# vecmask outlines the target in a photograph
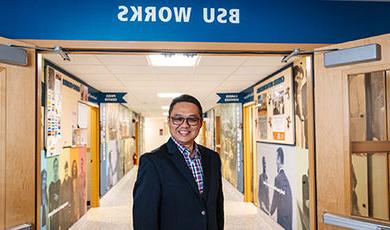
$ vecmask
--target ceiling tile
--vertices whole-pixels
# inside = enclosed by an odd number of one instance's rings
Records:
[[[217,74],[231,74],[235,71],[237,67],[236,66],[232,67],[230,66],[198,66],[195,70],[195,74],[206,74],[210,75]]]
[[[133,66],[147,66],[148,64],[147,60],[145,55],[128,55],[122,54],[124,55],[118,54],[104,54],[102,55],[94,55],[96,56],[98,60],[100,60],[102,64],[107,65],[114,65]]]
[[[101,65],[66,65],[65,69],[70,69],[72,73],[81,74],[110,74],[110,73],[105,66]]]
[[[152,74],[152,68],[147,66],[129,66],[125,65],[121,66],[112,65],[108,65],[107,67],[112,73],[117,74],[135,74],[133,73],[140,74]]]
[[[154,74],[146,74],[138,73],[140,74],[134,73],[132,74],[115,74],[116,77],[121,80],[126,81],[143,81],[141,80],[149,81],[153,81],[157,79]]]
[[[193,78],[191,79],[194,81],[220,81],[224,80],[229,77],[229,74],[214,74],[210,75],[200,74],[194,74]]]
[[[285,64],[281,63],[281,61],[284,56],[285,55],[268,55],[266,56],[251,56],[241,65],[244,66],[265,66],[269,65],[276,66],[274,65],[281,66],[279,65],[283,66]]]
[[[161,75],[160,74],[164,75],[165,74],[180,74],[185,76],[186,74],[187,76],[189,75],[191,76],[192,75],[194,71],[194,67],[152,67],[151,66],[153,73],[157,74]]]
[[[240,65],[247,60],[248,57],[244,56],[220,56],[222,55],[217,56],[213,55],[214,56],[201,56],[200,63],[199,61],[199,66],[238,66]]]
[[[279,69],[273,66],[243,66],[239,68],[234,72],[234,75],[254,75],[265,74],[263,73],[269,74]]]
[[[221,85],[217,87],[217,92],[239,92],[251,86],[252,85],[247,83],[249,82],[237,81],[226,81],[221,84]]]

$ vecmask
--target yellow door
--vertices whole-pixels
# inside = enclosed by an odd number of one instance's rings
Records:
[[[95,107],[89,107],[91,108],[90,113],[91,140],[91,144],[90,148],[91,154],[91,177],[92,175],[91,182],[91,207],[99,207],[99,150],[100,152],[99,143],[99,108]]]
[[[254,157],[253,146],[253,134],[252,129],[253,131],[252,123],[253,125],[252,109],[253,105],[249,105],[244,107],[243,114],[243,128],[244,138],[243,142],[244,154],[244,202],[254,202],[254,194],[253,183],[254,179],[253,162]]]

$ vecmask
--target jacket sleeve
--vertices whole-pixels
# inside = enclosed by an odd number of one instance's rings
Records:
[[[134,188],[133,195],[133,226],[134,230],[158,230],[160,226],[160,195],[161,191],[160,180],[158,173],[154,164],[148,155],[143,155],[140,159],[140,161],[137,178]]]
[[[218,166],[219,180],[219,184],[217,200],[217,218],[218,230],[223,230],[224,228],[224,202],[223,191],[222,182],[221,165],[221,161],[219,157],[218,158]]]
[[[276,210],[277,206],[279,203],[279,193],[275,190],[274,189],[272,203],[270,211],[270,215],[273,215]],[[278,183],[278,177],[275,178],[274,186],[277,188],[279,188],[280,187]]]

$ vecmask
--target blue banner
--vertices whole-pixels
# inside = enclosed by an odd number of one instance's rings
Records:
[[[243,103],[244,101],[244,94],[240,93],[217,93],[217,95],[221,98],[216,102],[220,104],[229,103]]]
[[[93,95],[97,98],[97,102],[100,104],[101,103],[126,103],[126,101],[123,97],[128,93],[94,93]]]
[[[2,12],[0,16],[1,25],[0,36],[16,39],[84,40],[135,41],[207,42],[279,43],[336,43],[383,34],[390,32],[390,21],[388,17],[390,10],[390,2],[358,1],[292,0],[288,1],[274,0],[212,0],[173,0],[167,1],[145,0],[110,0],[56,1],[46,0],[34,1],[28,0],[10,1],[2,1]]]

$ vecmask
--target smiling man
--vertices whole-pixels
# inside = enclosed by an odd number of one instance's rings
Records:
[[[138,174],[133,193],[134,202],[133,209],[133,226],[135,230],[221,230],[224,226],[223,196],[221,178],[221,161],[217,153],[194,142],[202,125],[202,107],[197,99],[189,95],[182,95],[172,100],[169,110],[168,122],[171,136],[167,143],[149,153],[145,154],[141,157]]]

